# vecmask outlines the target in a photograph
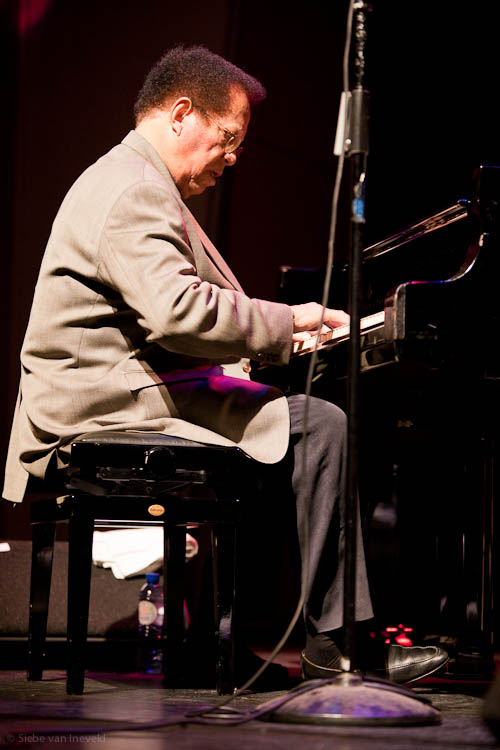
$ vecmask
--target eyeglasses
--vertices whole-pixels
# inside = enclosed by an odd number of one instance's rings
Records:
[[[208,120],[214,123],[225,136],[226,140],[223,147],[225,154],[234,154],[239,157],[243,150],[242,142],[242,138],[233,133],[225,128],[205,110],[197,105],[192,106],[202,112]]]

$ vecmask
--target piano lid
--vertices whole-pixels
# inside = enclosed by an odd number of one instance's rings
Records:
[[[429,233],[466,218],[469,214],[471,206],[471,202],[466,199],[461,199],[455,204],[414,224],[387,238],[364,249],[363,254],[363,260],[367,260],[392,251]]]

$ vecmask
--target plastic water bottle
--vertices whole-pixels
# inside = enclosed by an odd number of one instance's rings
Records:
[[[148,674],[158,674],[162,672],[162,662],[161,633],[164,615],[164,594],[159,582],[160,575],[156,573],[147,573],[145,582],[140,591],[138,607],[138,615],[141,658],[141,669]]]

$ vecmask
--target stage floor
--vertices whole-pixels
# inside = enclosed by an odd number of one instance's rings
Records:
[[[102,745],[111,750],[115,748],[134,750],[147,741],[147,747],[191,749],[216,750],[282,750],[322,750],[329,747],[342,750],[417,750],[459,749],[500,748],[500,740],[481,719],[483,697],[488,687],[488,683],[460,682],[438,677],[423,679],[412,688],[416,694],[426,696],[441,713],[440,725],[397,727],[376,726],[372,727],[316,725],[280,723],[251,719],[237,726],[223,726],[193,723],[157,726],[184,717],[186,713],[215,705],[220,699],[213,690],[175,690],[162,688],[161,677],[115,673],[87,672],[84,696],[66,696],[64,671],[48,670],[42,682],[28,682],[23,671],[0,671],[0,747],[63,745]],[[234,699],[230,706],[243,712],[251,712],[263,703],[286,694],[282,692],[248,693]],[[288,667],[292,678],[297,677],[298,653],[285,653],[278,659]]]

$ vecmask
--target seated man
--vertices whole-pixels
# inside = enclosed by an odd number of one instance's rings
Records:
[[[251,107],[266,96],[260,83],[229,62],[201,47],[171,49],[149,73],[135,103],[136,129],[80,176],[65,198],[55,220],[42,264],[22,353],[21,387],[10,444],[3,497],[21,502],[29,475],[43,478],[48,470],[68,463],[68,444],[77,434],[98,430],[152,430],[212,444],[238,446],[262,464],[277,464],[287,460],[296,501],[300,544],[304,509],[308,507],[310,535],[309,574],[304,615],[308,637],[301,663],[305,677],[328,676],[339,667],[341,655],[335,641],[342,622],[345,416],[335,405],[313,400],[310,410],[307,475],[300,479],[303,395],[286,398],[279,391],[249,380],[249,360],[287,365],[293,342],[318,329],[322,310],[317,303],[289,306],[247,297],[224,261],[182,201],[214,185],[226,167],[235,165],[249,123]],[[409,649],[392,646],[379,673],[399,681],[409,681],[435,670],[447,660],[439,648]],[[358,546],[357,620],[368,620],[372,614],[361,541]],[[332,328],[349,320],[343,311],[326,309],[324,322]]]

